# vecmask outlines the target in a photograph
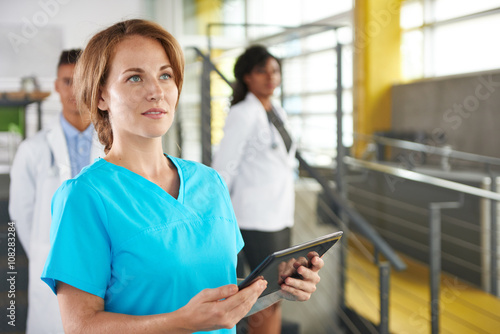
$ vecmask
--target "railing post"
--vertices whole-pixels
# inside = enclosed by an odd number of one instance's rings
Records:
[[[498,243],[497,212],[497,208],[498,202],[490,199],[490,265],[490,293],[495,296],[498,296],[498,260],[497,253]],[[497,184],[495,175],[492,173],[490,173],[491,179],[490,191],[497,192]]]
[[[337,191],[341,198],[345,200],[347,196],[344,185],[345,175],[345,169],[343,160],[345,153],[343,143],[343,132],[342,89],[342,46],[339,42],[337,37],[335,50],[336,52],[336,61],[337,65],[336,72],[336,94],[337,104],[336,108],[337,132],[336,172],[335,182]],[[346,278],[348,237],[345,234],[344,240],[341,240],[342,245],[340,253],[340,259],[341,269],[340,276],[341,292],[342,290],[340,301],[341,307],[345,307],[345,298]],[[344,233],[348,232],[349,228],[349,223],[345,213],[341,206],[339,209],[339,217],[346,225]]]
[[[390,281],[390,265],[387,261],[379,264],[379,273],[380,295],[380,319],[379,334],[389,334],[389,303]]]
[[[430,265],[429,263],[430,271],[430,301],[431,323],[431,333],[435,334],[439,333],[439,306],[441,263],[441,214],[439,205],[434,203],[430,205],[430,246],[429,255]]]
[[[463,194],[461,194],[460,201],[454,202],[431,203],[429,207],[429,255],[430,295],[430,305],[431,327],[431,333],[435,334],[439,333],[440,308],[439,310],[440,297],[441,260],[441,209],[453,209],[461,207],[463,203]]]
[[[201,138],[202,150],[201,155],[202,163],[210,167],[212,162],[211,131],[211,88],[210,75],[212,68],[209,58],[205,57],[204,56],[203,61],[201,81]]]
[[[337,101],[336,113],[337,127],[337,141],[336,164],[336,180],[337,190],[345,200],[346,196],[344,185],[345,169],[343,160],[345,155],[343,143],[343,121],[342,98],[342,45],[337,41],[336,49],[337,63],[336,97]]]

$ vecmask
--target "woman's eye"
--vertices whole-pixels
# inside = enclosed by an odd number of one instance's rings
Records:
[[[128,80],[128,81],[135,82],[139,82],[141,80],[139,75],[133,75],[135,76],[131,76]]]
[[[169,75],[171,74],[165,73],[161,75],[160,78],[160,79],[165,80],[169,79],[173,76]]]

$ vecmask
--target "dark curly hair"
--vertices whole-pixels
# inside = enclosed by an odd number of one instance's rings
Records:
[[[256,66],[264,66],[269,58],[273,58],[277,61],[281,69],[281,64],[280,60],[271,54],[264,46],[258,45],[254,45],[247,48],[244,53],[239,56],[234,67],[234,75],[236,80],[233,86],[233,93],[231,102],[231,106],[244,100],[248,92],[248,88],[244,80],[245,75],[250,74]]]

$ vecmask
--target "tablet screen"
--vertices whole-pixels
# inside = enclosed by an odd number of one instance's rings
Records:
[[[281,289],[281,285],[286,277],[293,277],[300,278],[293,264],[297,261],[306,266],[308,262],[307,254],[312,251],[317,252],[320,257],[340,239],[344,232],[340,231],[320,237],[316,239],[270,254],[256,269],[239,284],[239,289],[242,289],[250,285],[255,279],[263,277],[268,283],[266,290],[260,295],[262,297]]]

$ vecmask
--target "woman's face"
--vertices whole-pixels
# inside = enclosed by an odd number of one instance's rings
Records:
[[[105,85],[101,91],[101,97],[98,105],[99,109],[108,111],[115,141],[123,139],[152,138],[160,137],[167,132],[173,121],[178,95],[178,89],[174,80],[174,72],[165,51],[160,43],[156,40],[140,36],[131,36],[118,43],[110,60],[109,74]]]
[[[258,97],[262,97],[267,98],[273,95],[275,88],[279,86],[281,81],[281,77],[279,64],[275,58],[269,57],[264,65],[258,65],[254,67],[252,71],[244,76],[244,81],[248,87],[249,91]]]

